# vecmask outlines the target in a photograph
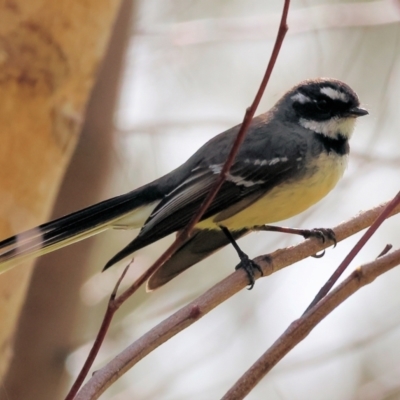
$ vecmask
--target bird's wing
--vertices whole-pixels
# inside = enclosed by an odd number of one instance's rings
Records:
[[[225,181],[208,209],[203,216],[202,220],[226,210],[233,206],[232,215],[244,209],[254,202],[260,196],[284,179],[287,174],[295,168],[295,163],[286,162],[261,165],[261,161],[256,165],[249,160],[245,162],[238,162],[234,164]],[[153,231],[160,232],[157,234],[168,234],[180,229],[186,225],[196,212],[215,183],[222,165],[203,168],[197,172],[195,179],[190,178],[165,197],[154,210],[146,222],[139,236],[144,236]]]
[[[186,180],[167,195],[157,206],[146,222],[140,233],[131,243],[118,253],[106,264],[105,269],[132,253],[168,235],[185,227],[197,211],[216,181],[222,165],[212,165],[204,167],[198,167]],[[204,214],[202,220],[206,219],[223,211],[226,218],[237,213],[252,204],[261,196],[287,177],[293,170],[297,170],[296,162],[288,159],[279,161],[274,160],[266,161],[246,159],[234,164],[224,183],[208,209]]]
[[[195,230],[190,238],[173,254],[171,258],[162,265],[150,278],[147,284],[147,290],[154,290],[168,282],[193,265],[199,262],[221,248],[229,244],[229,240],[221,230]],[[237,240],[249,232],[247,229],[243,229],[243,230],[232,232],[233,237]]]

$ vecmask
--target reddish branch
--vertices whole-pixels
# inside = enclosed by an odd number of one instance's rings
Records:
[[[323,287],[319,291],[314,299],[308,307],[305,312],[306,313],[313,307],[329,292],[350,263],[355,257],[380,226],[400,203],[400,191],[398,193],[382,212],[348,254],[343,261],[331,276]]]
[[[192,324],[223,302],[245,287],[248,283],[247,276],[242,270],[238,270],[189,304],[166,319],[152,329],[119,354],[109,363],[95,374],[85,385],[77,395],[76,400],[96,399],[115,381],[138,362],[156,348],[184,329]],[[317,239],[309,239],[296,246],[276,251],[270,255],[257,257],[254,261],[261,266],[265,277],[266,276],[295,263],[320,251],[330,245],[322,242]],[[388,202],[358,215],[350,220],[339,225],[333,229],[339,242],[357,233],[371,225],[387,206]],[[400,213],[400,205],[390,214],[392,215]]]
[[[70,400],[74,399],[88,372],[99,350],[104,339],[104,336],[98,334],[86,360],[77,378],[70,389],[65,399],[66,400]],[[111,294],[105,314],[101,325],[98,332],[107,332],[112,320],[113,316],[116,311],[113,306],[116,296],[119,287],[129,268],[130,264],[126,266],[116,284]]]
[[[400,264],[400,249],[383,256],[354,270],[352,274],[308,312],[299,319],[291,323],[288,328],[275,342],[246,372],[225,395],[222,400],[236,400],[243,399],[272,368],[292,349],[310,333],[317,324],[348,298],[364,286],[372,282],[379,276],[391,269]]]
[[[214,187],[212,189],[195,215],[183,231],[179,234],[174,242],[150,268],[144,273],[124,292],[119,297],[110,299],[103,321],[92,348],[86,361],[65,400],[72,400],[81,386],[91,367],[104,339],[114,314],[122,304],[140,288],[174,253],[189,236],[193,229],[212,202],[223,183],[233,163],[237,153],[244,139],[253,117],[260,102],[272,72],[285,36],[288,29],[287,22],[287,17],[289,8],[290,0],[285,0],[282,15],[278,32],[274,47],[265,73],[252,105],[247,109],[240,129],[231,150]]]

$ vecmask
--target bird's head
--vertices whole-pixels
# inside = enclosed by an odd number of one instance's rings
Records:
[[[342,82],[337,80],[326,78],[319,78],[302,82],[286,93],[278,103],[275,109],[278,114],[284,113],[284,119],[297,123],[303,127],[312,131],[334,139],[341,137],[349,139],[353,131],[356,118],[360,116],[367,115],[368,111],[360,107],[360,103],[356,94],[349,86]]]

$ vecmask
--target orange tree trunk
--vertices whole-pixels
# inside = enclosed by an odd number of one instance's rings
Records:
[[[50,214],[59,186],[77,140],[84,117],[86,103],[95,78],[97,68],[104,53],[120,1],[112,0],[3,0],[0,4],[0,138],[0,238],[4,238],[45,221]],[[9,364],[12,351],[12,337],[31,274],[31,266],[23,265],[0,275],[0,379],[4,374]]]

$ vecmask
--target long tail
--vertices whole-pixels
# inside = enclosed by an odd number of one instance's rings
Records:
[[[5,271],[28,259],[34,258],[87,238],[103,231],[111,227],[119,227],[134,228],[141,227],[148,214],[144,209],[153,208],[152,204],[158,200],[146,187],[109,199],[42,225],[6,239],[0,242],[0,273]],[[134,214],[143,214],[138,217]]]

